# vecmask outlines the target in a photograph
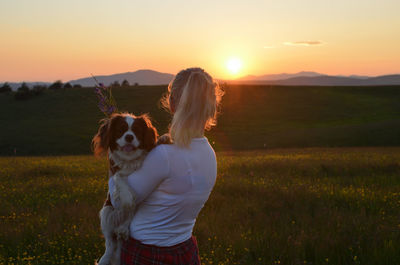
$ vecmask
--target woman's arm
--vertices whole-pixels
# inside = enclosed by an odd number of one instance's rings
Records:
[[[169,164],[168,159],[164,145],[159,145],[150,152],[145,159],[142,166],[137,170],[128,176],[128,183],[130,187],[133,191],[136,197],[135,203],[138,204],[146,198],[169,174]],[[109,184],[109,190],[112,204],[115,205],[114,203],[112,194],[114,190],[115,185],[112,177],[110,177]]]

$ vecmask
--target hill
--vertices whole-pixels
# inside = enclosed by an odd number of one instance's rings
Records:
[[[275,74],[270,74],[258,76],[250,75],[237,79],[237,81],[253,81],[257,80],[258,81],[262,81],[283,80],[296,77],[312,77],[324,75],[316,72],[306,71],[302,71],[297,73],[291,74],[287,73]]]
[[[348,77],[340,76],[318,75],[318,73],[307,73],[301,72],[297,74],[287,75],[276,75],[256,77],[252,77],[234,80],[229,83],[240,84],[247,84],[270,85],[299,86],[366,86],[389,85],[400,85],[400,75],[389,75],[373,77],[357,76],[350,76]]]
[[[226,94],[223,99],[221,114],[218,121],[218,126],[206,134],[216,150],[238,150],[265,149],[283,147],[322,147],[345,146],[400,146],[400,86],[362,87],[324,87],[237,85],[231,85],[225,88]],[[46,91],[41,95],[26,101],[15,101],[12,94],[0,94],[0,125],[0,155],[12,155],[16,149],[17,155],[35,155],[86,154],[90,153],[90,144],[92,136],[97,132],[98,122],[103,116],[97,108],[97,100],[92,88],[73,88],[59,91]],[[154,123],[161,133],[166,132],[169,121],[169,115],[158,107],[158,101],[167,88],[163,86],[143,86],[115,89],[114,93],[120,109],[138,114],[148,112],[153,118]]]
[[[141,85],[160,85],[167,84],[173,79],[174,75],[166,73],[161,73],[156,71],[150,70],[137,70],[139,71],[132,72],[122,73],[110,75],[96,76],[96,79],[100,82],[108,86],[115,81],[122,83],[122,81],[127,80],[131,84],[137,83]],[[94,86],[95,84],[93,77],[84,78],[75,80],[68,81],[72,84],[79,84],[86,87]]]

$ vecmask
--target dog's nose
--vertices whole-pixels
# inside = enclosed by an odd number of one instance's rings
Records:
[[[127,135],[126,134],[125,139],[127,142],[132,142],[133,140],[133,135]]]

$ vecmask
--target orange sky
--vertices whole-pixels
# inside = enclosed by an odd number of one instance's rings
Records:
[[[0,47],[0,81],[53,81],[59,79],[63,81],[100,74],[109,74],[147,69],[174,74],[184,67],[201,66],[217,78],[234,78],[248,74],[259,75],[285,72],[312,71],[329,74],[343,74],[378,75],[400,73],[400,17],[398,13],[400,2],[393,0],[378,1],[374,0],[331,1],[309,0],[256,1],[212,0],[159,1],[99,0],[95,1],[61,0],[57,1],[43,0],[1,0],[0,5],[0,33],[2,37]],[[230,58],[238,58],[241,62],[241,67],[237,74],[230,73],[226,65]]]

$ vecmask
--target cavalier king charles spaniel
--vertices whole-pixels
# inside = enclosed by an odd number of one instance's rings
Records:
[[[114,113],[111,117],[101,120],[101,124],[97,134],[94,137],[92,141],[93,151],[96,156],[107,152],[109,163],[110,175],[114,180],[115,188],[112,194],[114,205],[111,202],[110,193],[108,192],[106,200],[100,212],[100,217],[101,229],[105,239],[105,245],[106,249],[104,254],[99,261],[98,265],[120,264],[120,256],[122,241],[128,239],[129,235],[129,226],[134,213],[135,203],[135,196],[127,182],[127,176],[139,168],[140,168],[147,153],[156,146],[157,137],[158,137],[157,131],[152,125],[149,119],[146,115],[137,116],[127,113]]]

